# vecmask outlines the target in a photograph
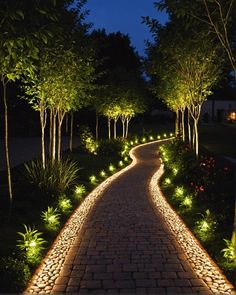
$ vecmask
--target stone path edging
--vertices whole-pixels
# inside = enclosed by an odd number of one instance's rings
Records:
[[[93,207],[96,202],[109,185],[122,174],[130,169],[136,165],[136,159],[134,155],[134,152],[136,148],[141,146],[150,144],[156,142],[154,141],[142,144],[130,150],[130,156],[132,159],[132,163],[123,169],[112,175],[99,185],[88,195],[74,212],[62,229],[57,238],[54,242],[49,251],[47,255],[37,269],[30,282],[24,294],[30,293],[39,294],[50,294],[55,282],[58,277],[61,270],[67,254],[79,230],[80,230],[90,211]],[[158,140],[157,142],[167,141],[169,139],[164,139],[162,140]]]
[[[191,264],[193,269],[196,273],[207,285],[214,294],[235,294],[233,285],[229,283],[229,282],[220,269],[210,257],[206,251],[177,214],[172,208],[166,200],[161,191],[158,184],[160,178],[164,172],[164,168],[163,163],[158,170],[153,176],[150,182],[149,188],[151,196],[157,211],[160,212],[164,219],[167,224],[172,231],[179,243],[184,250]]]

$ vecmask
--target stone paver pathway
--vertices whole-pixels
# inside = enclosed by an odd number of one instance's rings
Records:
[[[149,193],[148,186],[152,176],[160,165],[157,155],[157,143],[152,143],[135,149],[135,156],[139,162],[125,173],[120,175],[103,193],[102,197],[98,199],[79,232],[75,238],[58,277],[47,293],[104,294],[213,294],[203,279],[199,279],[192,267],[183,249],[177,241],[173,233],[169,228],[161,215],[154,206]]]

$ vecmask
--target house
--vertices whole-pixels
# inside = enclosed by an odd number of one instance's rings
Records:
[[[223,121],[229,121],[233,122],[236,121],[236,100],[207,100],[203,103],[201,113],[200,120],[207,122],[212,121],[222,122]]]

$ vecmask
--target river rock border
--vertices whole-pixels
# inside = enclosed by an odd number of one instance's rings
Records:
[[[205,281],[207,285],[214,294],[235,294],[234,287],[229,282],[220,269],[210,257],[206,251],[199,242],[190,231],[183,221],[178,215],[172,208],[162,193],[158,184],[161,177],[164,172],[164,167],[162,163],[158,170],[153,176],[150,181],[149,189],[151,196],[156,208],[161,214],[169,227],[172,231],[174,235],[186,254],[191,265],[193,269],[196,273],[198,277]]]
[[[31,280],[24,294],[49,294],[51,293],[56,280],[58,278],[61,271],[67,255],[71,246],[72,246],[74,241],[86,219],[95,204],[110,184],[122,174],[134,167],[136,165],[137,161],[134,155],[134,150],[140,146],[151,144],[157,142],[163,142],[168,140],[167,138],[162,140],[154,141],[147,143],[145,143],[131,149],[130,154],[131,159],[132,157],[132,163],[123,169],[112,175],[99,185],[90,193],[88,195],[74,212],[69,219],[62,229],[56,240],[55,240],[48,253],[36,271]]]

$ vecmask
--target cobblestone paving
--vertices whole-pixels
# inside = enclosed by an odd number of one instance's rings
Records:
[[[213,294],[208,285],[196,273],[183,249],[177,241],[175,236],[164,220],[161,214],[155,209],[148,190],[148,185],[152,176],[160,165],[156,152],[157,143],[135,148],[135,155],[138,159],[138,163],[117,179],[104,191],[102,197],[98,199],[85,222],[73,242],[67,255],[62,268],[54,283],[44,288],[29,288],[29,292],[44,293],[105,294]]]

